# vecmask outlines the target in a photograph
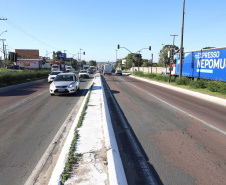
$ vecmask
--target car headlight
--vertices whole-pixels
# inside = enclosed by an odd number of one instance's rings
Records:
[[[54,88],[55,86],[53,82],[50,84],[50,88]]]
[[[74,87],[75,84],[73,84],[75,83],[71,84],[68,86],[69,88]]]

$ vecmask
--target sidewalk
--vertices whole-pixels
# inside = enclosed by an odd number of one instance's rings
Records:
[[[80,184],[106,185],[111,184],[121,184],[125,185],[127,184],[121,160],[111,123],[110,115],[108,109],[105,95],[102,84],[101,79],[99,74],[97,74],[94,79],[93,83],[94,83],[91,93],[82,125],[78,130],[79,132],[79,137],[77,141],[75,153],[82,154],[79,159],[77,164],[73,165],[71,173],[69,178],[65,183],[65,185]],[[67,138],[62,151],[52,174],[49,184],[50,185],[60,184],[60,180],[67,158],[71,142],[73,138],[78,121],[78,119],[84,106],[84,103],[87,97],[88,93],[87,94],[76,117],[71,130]]]

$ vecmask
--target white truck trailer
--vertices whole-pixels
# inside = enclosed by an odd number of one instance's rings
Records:
[[[106,74],[111,75],[112,71],[112,66],[108,64],[104,65],[104,71],[103,69],[104,76]]]

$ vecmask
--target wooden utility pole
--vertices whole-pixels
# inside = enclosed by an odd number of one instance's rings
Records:
[[[180,65],[179,78],[181,78],[182,74],[182,64],[183,56],[181,55],[184,55],[183,46],[183,39],[184,25],[184,12],[185,4],[185,0],[183,0],[183,7],[182,22],[181,36],[181,40],[180,53]]]

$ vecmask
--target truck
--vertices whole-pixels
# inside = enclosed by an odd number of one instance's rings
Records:
[[[92,71],[95,72],[96,70],[96,66],[90,66],[90,69],[94,70]]]
[[[61,69],[60,65],[54,64],[51,66],[51,71],[60,71]]]
[[[89,65],[83,65],[83,70],[88,70],[89,69]]]
[[[199,50],[198,51],[184,52],[184,59],[182,62],[182,76],[185,76],[193,78],[203,78],[213,80],[219,80],[226,81],[226,47],[221,47],[223,48],[215,48]],[[175,75],[178,76],[179,75],[180,67],[180,58],[178,53],[176,57]]]
[[[112,71],[112,66],[108,64],[105,64],[104,67],[104,71],[103,69],[104,76],[106,74],[111,75]]]

